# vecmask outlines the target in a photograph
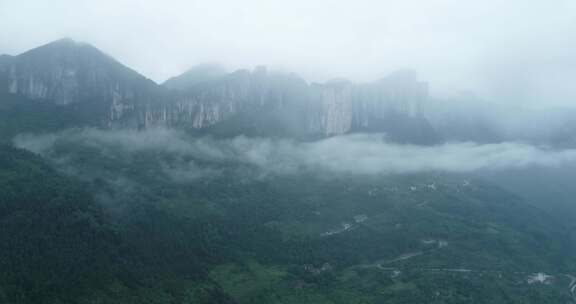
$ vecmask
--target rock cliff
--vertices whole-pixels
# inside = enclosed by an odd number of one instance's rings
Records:
[[[215,66],[202,66],[169,80],[163,85],[159,85],[128,68],[92,46],[67,39],[62,39],[16,56],[0,56],[0,89],[15,94],[64,106],[87,110],[104,126],[126,126],[144,128],[155,126],[178,127],[202,130],[230,124],[242,134],[242,125],[252,125],[256,128],[278,128],[281,133],[317,136],[328,136],[360,131],[395,133],[401,132],[420,133],[426,128],[430,128],[422,114],[422,104],[427,100],[427,84],[418,80],[414,71],[400,71],[373,83],[355,84],[345,80],[335,80],[320,84],[309,84],[296,75],[270,72],[264,67],[227,73]],[[413,135],[400,135],[407,138]]]

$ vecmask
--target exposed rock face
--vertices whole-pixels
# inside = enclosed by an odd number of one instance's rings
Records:
[[[387,121],[391,119],[423,119],[421,110],[422,104],[427,98],[427,83],[417,81],[416,74],[411,71],[401,71],[374,83],[359,85],[355,85],[345,81],[332,82],[321,85],[315,85],[312,89],[316,91],[316,102],[320,107],[317,112],[317,116],[311,127],[326,135],[342,134],[353,131],[376,131]]]
[[[170,126],[185,125],[198,129],[206,128],[231,118],[238,114],[246,114],[252,112],[259,113],[263,110],[275,111],[281,109],[289,117],[296,108],[301,108],[308,100],[308,87],[305,81],[293,75],[269,74],[265,68],[259,67],[253,71],[241,70],[202,84],[201,86],[192,86],[187,89],[172,92],[170,101],[152,106],[147,107],[144,116],[144,125],[148,126],[161,124]]]
[[[311,128],[317,132],[328,135],[341,134],[345,133],[351,130],[353,121],[353,102],[354,98],[353,93],[353,86],[349,83],[345,81],[334,81],[325,85],[315,85],[313,88],[315,94],[315,98],[319,107],[317,111],[316,116],[311,122]]]
[[[0,55],[0,71],[2,71],[6,65],[7,65],[13,60],[13,56],[5,55]]]
[[[281,112],[277,120],[298,120],[301,133],[325,136],[343,134],[356,131],[389,131],[388,124],[398,120],[424,120],[421,109],[427,97],[427,84],[417,81],[415,73],[408,71],[399,72],[379,81],[370,84],[356,85],[344,80],[332,81],[325,84],[315,84],[309,85],[303,80],[295,76],[269,73],[263,68],[259,68],[252,72],[239,71],[201,85],[179,91],[170,103],[159,104],[155,107],[147,109],[144,122],[146,126],[162,124],[167,125],[185,124],[198,129],[209,127],[231,118],[240,113],[252,112],[257,113],[267,110],[266,115]]]
[[[4,65],[2,70],[5,75],[6,85],[5,89],[10,93],[22,95],[32,99],[44,100],[60,105],[89,104],[95,115],[102,115],[101,119],[104,123],[119,119],[124,116],[125,112],[133,110],[136,103],[145,102],[156,95],[157,86],[149,80],[119,63],[90,45],[75,42],[68,39],[62,39],[32,50],[15,57]]]
[[[0,55],[0,92],[7,90],[8,86],[8,75],[7,70],[14,57],[12,56],[4,55]]]
[[[59,105],[90,109],[105,126],[129,126],[143,128],[155,126],[182,127],[196,129],[204,129],[235,121],[235,127],[248,125],[258,128],[273,128],[289,130],[290,134],[328,136],[357,131],[379,131],[392,132],[399,123],[406,129],[406,121],[417,121],[422,126],[428,127],[421,113],[422,104],[427,98],[427,84],[418,81],[414,72],[408,71],[398,72],[377,82],[358,85],[342,80],[310,85],[296,75],[272,73],[260,66],[253,71],[242,70],[228,74],[213,66],[203,66],[171,79],[163,86],[158,85],[119,63],[91,46],[64,39],[43,46],[14,57],[6,56],[0,57],[0,83],[1,89],[33,99],[45,100]]]

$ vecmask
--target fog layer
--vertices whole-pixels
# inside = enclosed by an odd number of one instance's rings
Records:
[[[146,131],[82,129],[76,129],[48,135],[20,135],[14,141],[18,147],[49,156],[57,145],[74,145],[97,148],[104,153],[114,153],[119,151],[124,154],[147,152],[167,153],[201,162],[215,165],[229,163],[235,163],[255,167],[265,173],[280,174],[295,174],[303,171],[354,174],[396,174],[426,172],[447,172],[462,173],[486,170],[505,170],[513,168],[546,167],[556,167],[576,163],[576,149],[553,150],[520,143],[510,142],[487,144],[479,144],[471,142],[449,143],[436,146],[426,146],[403,145],[385,142],[381,134],[359,134],[334,137],[314,142],[300,142],[284,139],[273,139],[251,138],[241,136],[231,139],[193,138],[180,131],[161,129],[151,129]],[[171,168],[170,173],[173,178],[197,178],[210,171],[205,168],[201,169],[193,162],[182,163],[180,168]]]

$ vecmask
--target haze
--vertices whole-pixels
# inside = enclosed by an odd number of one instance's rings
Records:
[[[26,0],[1,0],[0,5],[0,53],[15,54],[62,37],[69,37],[93,44],[122,62],[158,82],[180,73],[193,65],[205,62],[220,62],[230,69],[247,68],[264,63],[277,69],[295,72],[312,81],[340,77],[361,81],[376,79],[396,69],[408,67],[418,70],[421,78],[430,82],[433,94],[439,96],[453,95],[461,91],[473,91],[489,100],[540,107],[576,105],[576,90],[572,83],[576,76],[576,2],[568,0],[539,1],[515,0],[502,1],[422,0],[389,1],[365,0],[354,1],[306,0],[280,1],[249,0],[245,1],[209,0],[194,1],[174,0],[157,1],[143,0],[58,0],[48,1]]]
[[[191,175],[194,179],[206,174],[213,175],[223,163],[234,163],[253,166],[266,173],[281,174],[301,174],[305,172],[325,172],[331,174],[345,174],[366,175],[435,172],[463,173],[532,168],[558,168],[576,163],[576,149],[554,150],[541,148],[519,143],[504,142],[495,144],[477,144],[472,142],[450,143],[434,146],[401,145],[383,141],[383,134],[360,134],[339,136],[306,143],[285,139],[252,138],[241,136],[230,139],[217,139],[206,137],[192,139],[184,132],[167,129],[150,129],[145,131],[123,130],[101,130],[88,128],[68,130],[58,133],[43,135],[24,134],[17,137],[14,142],[16,146],[43,155],[48,155],[57,150],[58,145],[73,146],[79,145],[100,149],[104,155],[122,155],[148,151],[153,151],[172,155],[174,159],[181,159],[180,163],[169,171],[180,179]],[[215,168],[196,166],[191,159],[199,160],[211,164],[218,164]],[[63,159],[58,162],[63,165],[67,160]]]

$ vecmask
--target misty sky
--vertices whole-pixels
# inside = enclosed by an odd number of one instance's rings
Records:
[[[576,105],[576,4],[575,0],[404,0],[400,1],[380,0],[297,0],[285,1],[263,0],[165,0],[161,1],[145,0],[0,0],[0,52],[14,55],[41,44],[63,37],[69,37],[91,43],[124,63],[156,81],[161,81],[182,72],[192,65],[205,62],[220,62],[232,69],[264,64],[279,69],[296,72],[310,80],[323,80],[333,77],[345,77],[357,81],[376,79],[396,69],[408,67],[418,70],[422,79],[430,82],[434,94],[444,95],[462,91],[473,91],[492,100],[543,106],[554,105]]]

